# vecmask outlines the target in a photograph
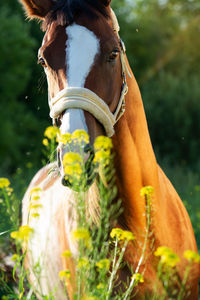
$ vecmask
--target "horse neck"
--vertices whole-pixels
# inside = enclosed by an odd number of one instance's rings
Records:
[[[140,230],[144,230],[146,227],[145,206],[146,207],[144,199],[140,195],[140,191],[142,187],[152,185],[157,193],[158,191],[158,171],[155,157],[150,139],[143,105],[140,92],[136,80],[132,74],[132,78],[128,78],[128,83],[129,91],[126,97],[126,110],[123,116],[115,126],[115,133],[113,140],[114,148],[115,152],[117,183],[120,197],[122,201],[124,209],[124,219],[123,221],[128,228],[131,229],[136,226]]]

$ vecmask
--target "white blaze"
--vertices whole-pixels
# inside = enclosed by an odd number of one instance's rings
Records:
[[[93,32],[89,30],[85,27],[75,24],[67,27],[66,31],[68,38],[66,44],[66,48],[67,70],[67,78],[69,87],[84,87],[86,79],[93,65],[96,56],[99,50],[99,41]]]
[[[98,54],[100,45],[99,40],[92,31],[89,30],[85,27],[75,24],[66,27],[67,38],[68,37],[66,44],[66,56],[67,74],[66,74],[69,87],[84,87],[86,79],[94,63],[96,55]],[[88,131],[83,112],[81,109],[69,109],[64,113],[61,129],[61,133],[72,132],[77,129],[82,129]]]
[[[84,114],[82,110],[80,109],[68,109],[65,113],[62,120],[62,124],[60,130],[62,135],[63,134],[68,133],[72,133],[77,129],[82,129],[88,132],[87,126],[85,120]]]

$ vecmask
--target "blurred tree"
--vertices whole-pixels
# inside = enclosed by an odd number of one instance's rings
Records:
[[[21,16],[21,10],[16,6],[16,11],[20,11],[19,13],[13,14],[13,10],[7,4],[1,3],[0,8],[0,17],[1,21],[0,34],[0,55],[1,59],[0,68],[0,84],[1,104],[0,117],[1,123],[0,138],[0,160],[1,172],[5,175],[19,167],[23,167],[26,162],[30,160],[36,160],[40,155],[39,149],[34,147],[35,141],[38,137],[39,127],[39,123],[33,112],[27,102],[30,98],[23,95],[27,88],[31,78],[32,72],[32,59],[36,57],[35,49],[36,43],[35,39],[30,34],[30,28],[29,24],[25,24],[23,19]]]

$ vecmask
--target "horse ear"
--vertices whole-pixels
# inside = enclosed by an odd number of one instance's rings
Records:
[[[109,6],[112,0],[102,0],[102,1],[105,6]]]
[[[51,9],[53,5],[53,0],[19,0],[22,4],[23,5],[27,15],[30,18],[37,18],[41,19],[45,18],[45,17]]]

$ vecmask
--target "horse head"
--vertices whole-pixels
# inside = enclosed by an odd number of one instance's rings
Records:
[[[114,125],[124,112],[124,97],[127,92],[126,75],[125,48],[119,36],[119,26],[115,15],[110,6],[111,1],[99,0],[94,1],[88,0],[83,1],[79,0],[67,1],[62,0],[56,1],[51,0],[35,1],[22,0],[29,17],[35,17],[43,20],[43,28],[46,32],[41,46],[38,52],[38,62],[43,66],[48,82],[50,115],[53,120],[60,128],[61,134],[71,133],[77,129],[82,129],[89,133],[91,146],[98,135],[106,135],[110,137],[114,134]],[[68,151],[67,146],[60,143],[58,147],[58,160],[60,163],[61,174],[64,176],[62,162],[64,154]],[[87,147],[86,156],[93,155],[92,149]],[[67,185],[67,183],[64,179],[63,183]]]

